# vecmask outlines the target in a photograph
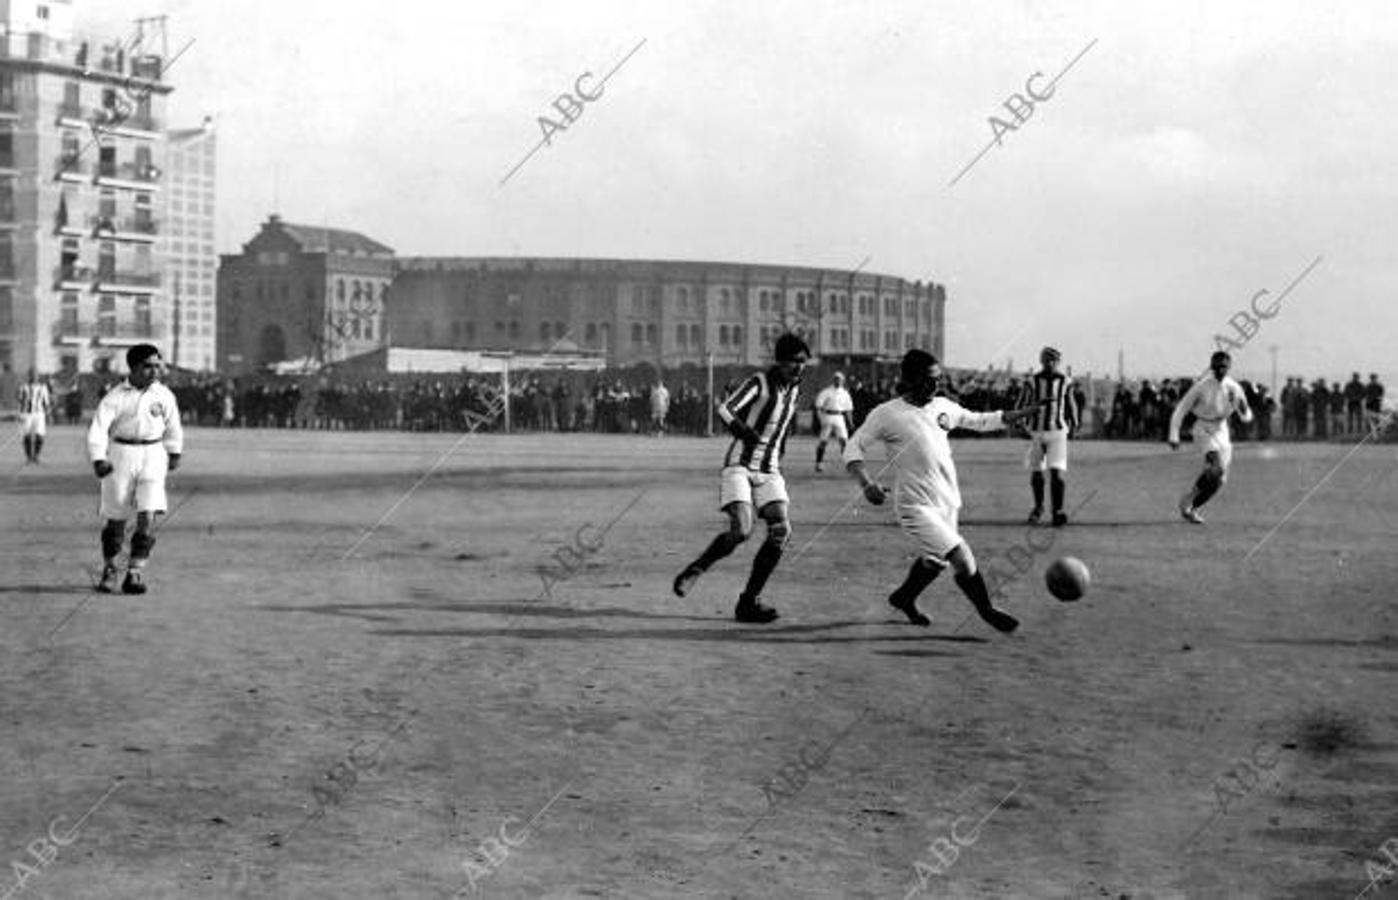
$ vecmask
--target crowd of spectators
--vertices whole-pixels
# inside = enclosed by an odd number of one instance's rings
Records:
[[[382,429],[425,431],[503,430],[506,425],[498,375],[398,376],[351,380],[314,376],[243,379],[177,372],[166,377],[187,422],[208,426],[365,430]],[[638,369],[619,372],[519,374],[511,383],[508,426],[515,431],[676,434],[703,435],[709,432],[711,403],[698,372],[670,373],[663,380],[654,370]],[[1378,422],[1383,409],[1384,387],[1375,373],[1365,381],[1355,372],[1347,384],[1291,377],[1275,399],[1263,385],[1239,379],[1255,417],[1251,424],[1234,417],[1232,432],[1235,440],[1318,440],[1362,436]],[[1165,440],[1174,406],[1193,381],[1189,377],[1130,383],[1100,380],[1088,391],[1080,378],[1072,385],[1081,420],[1077,436],[1125,440]],[[971,410],[1015,407],[1027,375],[949,371],[943,391]],[[77,424],[114,380],[85,376],[54,384],[55,420]],[[862,378],[852,372],[847,377],[856,428],[874,407],[897,394],[893,377]],[[808,372],[809,403],[834,370]],[[720,398],[736,388],[744,371],[729,370],[719,387]],[[797,431],[814,428],[814,416],[809,408],[802,410]]]

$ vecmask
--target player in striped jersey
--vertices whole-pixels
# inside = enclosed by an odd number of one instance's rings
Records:
[[[721,478],[719,507],[728,517],[728,528],[713,539],[708,548],[673,580],[673,593],[684,598],[702,574],[748,539],[754,528],[754,510],[767,524],[766,538],[753,560],[750,576],[735,608],[735,620],[748,623],[768,623],[778,618],[778,611],[760,603],[760,594],[789,541],[788,498],[779,464],[797,407],[800,376],[812,353],[806,343],[794,334],[782,334],[774,344],[775,364],[764,372],[758,372],[746,379],[719,407],[717,412],[733,437],[726,454]]]
[[[1031,439],[1026,464],[1031,471],[1031,486],[1034,504],[1027,521],[1031,524],[1038,524],[1043,514],[1045,478],[1044,471],[1049,470],[1053,525],[1060,528],[1068,522],[1064,507],[1066,487],[1067,445],[1071,432],[1078,427],[1080,421],[1069,379],[1057,369],[1062,355],[1054,347],[1044,347],[1040,356],[1042,367],[1023,387],[1018,405],[1022,407],[1035,406],[1038,412],[1026,423]]]
[[[1202,525],[1204,521],[1198,511],[1225,483],[1232,456],[1228,418],[1236,411],[1243,422],[1252,422],[1253,416],[1242,387],[1227,374],[1231,366],[1231,356],[1225,351],[1212,353],[1210,364],[1212,377],[1206,375],[1194,383],[1177,404],[1170,422],[1168,440],[1172,451],[1179,448],[1181,428],[1185,415],[1192,412],[1196,417],[1192,432],[1195,443],[1204,449],[1204,469],[1179,502],[1179,512],[1186,521]]]
[[[22,440],[27,463],[38,464],[46,432],[47,419],[52,406],[52,396],[48,385],[38,379],[33,369],[29,369],[27,382],[18,387],[19,417],[22,434]]]

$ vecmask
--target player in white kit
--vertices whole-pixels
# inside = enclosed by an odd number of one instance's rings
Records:
[[[1196,525],[1205,523],[1198,511],[1225,483],[1232,456],[1232,451],[1228,421],[1229,416],[1236,411],[1243,422],[1252,422],[1252,414],[1242,387],[1227,375],[1231,365],[1231,356],[1222,350],[1212,354],[1210,364],[1212,375],[1197,380],[1179,401],[1172,415],[1169,431],[1169,444],[1172,450],[1179,448],[1180,430],[1185,415],[1192,412],[1196,417],[1192,432],[1195,443],[1204,450],[1204,468],[1194,484],[1182,496],[1179,505],[1180,516]]]
[[[846,447],[852,426],[851,418],[854,408],[852,398],[844,386],[844,377],[842,373],[836,372],[833,377],[831,385],[820,391],[815,399],[815,406],[820,426],[820,434],[816,450],[816,461],[815,468],[817,472],[823,471],[825,451],[827,442],[832,439],[838,442],[841,454]]]
[[[153,548],[156,517],[167,510],[165,477],[179,467],[184,438],[174,393],[157,380],[163,364],[156,346],[142,343],[127,350],[128,379],[110,390],[100,401],[88,432],[88,450],[96,476],[102,481],[100,516],[106,520],[100,536],[105,566],[97,590],[109,594],[115,589],[118,573],[117,562],[124,540],[126,520],[136,514],[136,527],[131,539],[127,576],[121,585],[123,593],[138,594],[146,592],[144,570]]]
[[[957,584],[983,620],[1001,632],[1011,632],[1019,625],[1014,617],[992,606],[989,592],[969,545],[956,530],[961,498],[947,433],[956,428],[984,431],[998,430],[1034,414],[1038,407],[983,413],[970,412],[948,398],[935,396],[943,372],[936,358],[926,351],[909,350],[901,361],[902,395],[875,408],[852,437],[843,455],[848,471],[859,482],[869,503],[881,505],[887,492],[868,475],[864,462],[867,449],[881,442],[896,473],[895,510],[904,533],[915,543],[918,554],[905,580],[888,598],[891,605],[903,612],[913,624],[928,626],[931,621],[917,609],[916,598],[950,564]]]
[[[23,444],[27,464],[38,464],[46,433],[47,419],[52,407],[52,396],[48,385],[38,380],[32,368],[28,373],[28,380],[18,388],[19,418]]]

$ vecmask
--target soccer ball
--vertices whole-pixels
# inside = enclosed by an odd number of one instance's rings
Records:
[[[1061,557],[1050,564],[1045,573],[1046,586],[1051,594],[1062,602],[1076,601],[1085,594],[1090,582],[1090,572],[1082,561],[1073,557]]]

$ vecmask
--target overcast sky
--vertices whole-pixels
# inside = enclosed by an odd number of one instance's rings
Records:
[[[171,50],[196,40],[172,71],[171,124],[192,125],[213,114],[219,131],[218,249],[235,253],[274,209],[288,220],[361,230],[405,255],[532,255],[715,260],[856,268],[947,285],[947,358],[952,365],[1030,365],[1043,343],[1059,345],[1075,372],[1113,372],[1121,349],[1130,375],[1200,372],[1229,319],[1263,289],[1262,309],[1320,258],[1235,358],[1235,375],[1269,378],[1271,345],[1279,346],[1280,373],[1337,378],[1377,370],[1397,390],[1398,124],[1393,120],[1398,7],[1380,2],[902,2],[556,2],[372,3],[355,0],[148,0],[77,0],[81,27],[125,34],[136,15],[169,14]],[[587,71],[586,90],[644,41],[582,114],[501,186],[500,181],[542,138],[538,118]],[[1033,74],[1036,93],[1083,53],[1028,119],[1018,124],[1003,105]],[[948,184],[993,138],[991,116],[1016,124],[953,187]]]

